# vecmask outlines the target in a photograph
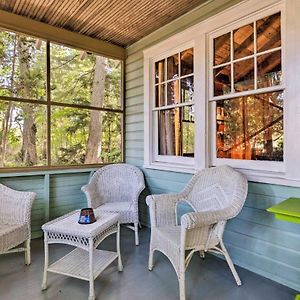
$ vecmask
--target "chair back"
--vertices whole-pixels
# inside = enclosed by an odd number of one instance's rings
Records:
[[[97,199],[93,199],[93,207],[97,207],[101,204],[111,202],[131,202],[135,200],[137,201],[138,196],[145,187],[144,178],[143,174],[140,169],[134,166],[127,164],[113,164],[101,168],[94,173],[90,181],[90,184],[94,184],[96,186],[97,194]]]
[[[247,179],[240,173],[228,166],[225,165],[217,167],[204,169],[195,174],[185,189],[186,196],[186,201],[196,212],[209,211],[214,211],[228,208],[232,208],[233,215],[239,213],[243,206],[247,195],[247,190],[248,186]]]

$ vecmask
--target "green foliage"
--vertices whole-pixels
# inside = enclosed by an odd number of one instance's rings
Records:
[[[36,100],[46,100],[46,43],[42,42],[41,48],[37,48],[35,38],[26,37],[13,33],[2,31],[0,35],[0,96],[8,96]],[[33,115],[33,122],[31,126],[35,139],[30,146],[35,148],[37,156],[37,161],[35,165],[47,165],[47,106],[43,104],[30,105],[19,102],[11,102],[0,100],[0,166],[13,167],[28,166],[28,162],[24,161],[24,124]],[[54,44],[50,45],[50,69],[51,79],[50,98],[52,102],[68,104],[91,105],[96,61],[96,56],[92,54],[82,55],[82,51]],[[68,107],[61,107],[54,104],[51,107],[51,159],[52,165],[73,165],[84,164],[87,151],[87,143],[89,136],[89,128],[91,120],[91,109]],[[121,121],[122,115],[118,113],[111,113],[101,112],[100,120],[102,124],[102,132],[98,132],[94,138],[100,139],[100,147],[96,163],[101,162],[116,162],[121,160],[122,148]],[[103,103],[103,107],[110,108],[121,108],[121,66],[120,61],[107,59],[105,79],[105,87]],[[24,110],[29,111],[30,116],[26,114]],[[26,69],[22,71],[22,67],[26,66]]]

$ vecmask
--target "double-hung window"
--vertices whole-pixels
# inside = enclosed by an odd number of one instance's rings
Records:
[[[300,185],[300,170],[298,164],[300,149],[299,139],[300,121],[300,80],[299,39],[300,21],[295,12],[300,9],[300,2],[289,0],[252,0],[245,1],[182,32],[144,51],[145,121],[145,167],[187,172],[193,172],[205,167],[227,164],[245,173],[251,180],[292,185]],[[193,47],[193,71],[188,74],[182,73],[181,69],[184,53],[190,53]],[[194,87],[193,97],[190,88],[192,82]]]
[[[212,109],[213,129],[211,133],[213,147],[212,156],[212,165],[227,163],[237,167],[251,169],[260,169],[280,172],[283,168],[284,154],[284,108],[285,104],[284,85],[284,74],[282,64],[282,39],[281,12],[276,12],[263,17],[255,16],[246,20],[230,29],[226,28],[210,36],[210,79],[210,101],[213,102]]]
[[[151,96],[149,99],[151,104],[148,107],[149,119],[151,126],[149,133],[151,137],[151,141],[145,148],[149,147],[149,153],[147,165],[151,165],[151,167],[163,168],[167,166],[169,168],[180,167],[188,169],[194,167],[195,149],[195,106],[194,79],[195,75],[194,71],[194,47],[192,42],[176,49],[169,51],[165,54],[154,57],[151,61],[149,76],[150,76],[151,88],[149,85],[149,92]]]

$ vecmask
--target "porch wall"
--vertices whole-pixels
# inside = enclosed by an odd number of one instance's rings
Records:
[[[300,197],[300,188],[249,182],[249,192],[245,206],[239,216],[233,220],[229,221],[224,236],[226,245],[235,263],[250,270],[295,289],[300,290],[300,234],[299,225],[278,221],[269,213],[265,209],[278,202],[290,196]],[[198,10],[197,9],[180,19],[164,27],[128,48],[128,57],[126,61],[126,161],[142,168],[145,175],[149,194],[167,193],[180,191],[192,176],[188,174],[143,169],[143,145],[144,141],[143,122],[144,117],[143,84],[143,55],[142,50],[210,16],[239,1],[221,0],[223,1],[213,1]],[[142,223],[149,226],[149,217],[147,208],[145,204],[145,194],[140,201],[140,211]]]
[[[60,171],[48,173],[8,174],[1,174],[0,183],[4,184],[16,190],[29,191],[33,191],[37,193],[37,196],[34,202],[32,212],[32,238],[42,237],[42,233],[41,226],[47,221],[67,213],[73,210],[81,208],[86,206],[86,200],[85,196],[81,190],[82,186],[87,183],[90,175],[89,171],[82,172],[74,170],[73,173],[64,173]]]

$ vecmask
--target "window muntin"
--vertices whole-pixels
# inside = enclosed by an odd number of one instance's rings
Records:
[[[0,141],[0,167],[6,168],[15,167],[41,167],[83,165],[116,162],[122,161],[122,148],[123,116],[121,84],[122,70],[122,61],[110,59],[15,33],[0,30],[0,124],[1,128]],[[47,58],[50,63],[47,72]]]
[[[194,157],[194,131],[195,129],[194,122],[194,60],[193,47],[174,54],[154,63],[155,73],[154,99],[153,118],[156,122],[157,131],[153,134],[157,134],[157,156]]]
[[[236,29],[217,37],[213,41],[214,48],[213,71],[214,76],[213,85],[213,97],[215,97],[247,91],[256,90],[266,86],[260,81],[269,81],[268,87],[282,84],[281,49],[281,13],[277,13]]]
[[[281,13],[276,13],[230,31],[214,38],[213,43],[214,50],[212,71],[213,77],[213,94],[211,100],[216,100],[216,110],[215,114],[216,120],[216,158],[224,158],[248,160],[277,161],[283,161],[284,131],[283,127],[284,97],[282,82],[281,19]]]

